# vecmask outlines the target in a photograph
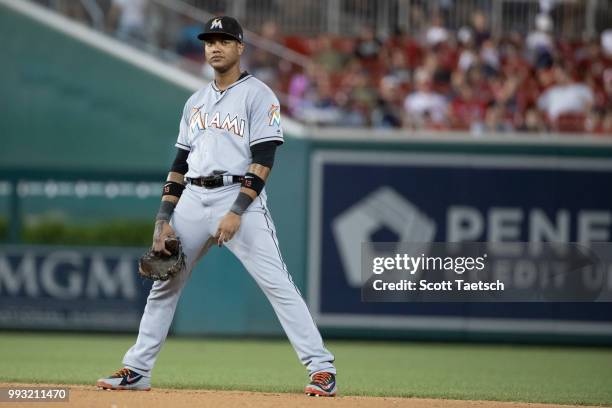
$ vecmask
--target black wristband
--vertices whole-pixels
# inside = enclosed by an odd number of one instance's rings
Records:
[[[156,216],[156,221],[169,221],[173,212],[175,208],[175,204],[170,201],[164,200],[161,201],[160,207]]]
[[[240,216],[243,214],[253,201],[253,199],[247,194],[243,192],[240,192],[237,197],[230,210],[232,212]]]
[[[180,183],[172,181],[168,181],[164,184],[162,192],[162,196],[169,195],[174,196],[178,198],[180,197],[185,187],[182,183]]]
[[[265,181],[255,174],[250,172],[246,173],[241,184],[242,187],[251,189],[255,191],[258,196],[263,189],[265,185]]]

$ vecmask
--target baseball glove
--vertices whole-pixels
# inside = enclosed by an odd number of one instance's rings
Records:
[[[174,237],[166,239],[165,244],[166,248],[172,255],[166,255],[162,253],[156,252],[151,249],[142,256],[139,260],[139,274],[144,277],[155,281],[160,280],[165,281],[173,277],[186,268],[185,258],[179,238]]]

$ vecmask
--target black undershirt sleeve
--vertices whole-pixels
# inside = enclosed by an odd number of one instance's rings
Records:
[[[189,151],[179,148],[178,147],[177,153],[171,168],[170,171],[182,174],[186,174],[188,170],[187,158],[189,154]]]
[[[267,141],[269,142],[264,142],[254,145],[250,148],[252,156],[252,163],[256,163],[271,169],[273,165],[274,161],[275,153],[278,143],[275,141]]]

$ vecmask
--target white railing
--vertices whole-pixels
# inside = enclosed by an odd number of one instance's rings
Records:
[[[294,51],[283,46],[277,42],[264,38],[256,33],[245,29],[244,34],[246,43],[270,53],[282,59],[300,66],[305,67],[308,63],[308,59],[302,55]],[[162,7],[167,11],[173,12],[185,17],[188,17],[204,25],[204,23],[215,15],[209,12],[181,0],[148,0]],[[241,3],[246,3],[243,0],[234,2],[234,6]]]
[[[177,34],[187,21],[201,26],[214,15],[216,8],[205,9],[198,7],[191,2],[179,0],[147,0],[149,4],[147,6],[146,27],[141,38],[126,38],[134,42],[143,42],[150,47],[163,49],[175,45]],[[83,18],[99,31],[110,30],[108,18],[111,3],[98,0],[71,0],[67,3],[56,0],[33,0],[34,2],[45,6],[76,19]],[[245,42],[251,46],[271,54],[283,60],[301,67],[305,67],[309,60],[302,55],[284,46],[278,42],[265,38],[253,31],[245,30]],[[242,15],[239,11],[244,8],[247,2],[243,0],[231,2],[233,12],[228,14]],[[83,8],[79,10],[79,2]],[[173,59],[172,55],[167,57]],[[78,13],[73,12],[78,9]]]

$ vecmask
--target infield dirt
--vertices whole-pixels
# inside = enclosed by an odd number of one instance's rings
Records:
[[[571,405],[562,405],[509,402],[406,398],[343,396],[332,398],[320,398],[308,397],[300,394],[278,393],[265,393],[234,391],[155,389],[148,391],[104,391],[92,386],[70,385],[70,401],[47,404],[38,402],[26,403],[0,403],[0,406],[41,408],[43,406],[51,406],[55,408],[69,407],[114,408],[135,408],[139,407],[154,408],[194,407],[235,408],[241,407],[270,408],[286,407],[307,408],[325,407],[344,408],[389,407],[398,408],[402,407],[419,408],[465,408],[469,407],[492,408],[567,408]],[[66,387],[66,385],[0,383],[0,387]]]

